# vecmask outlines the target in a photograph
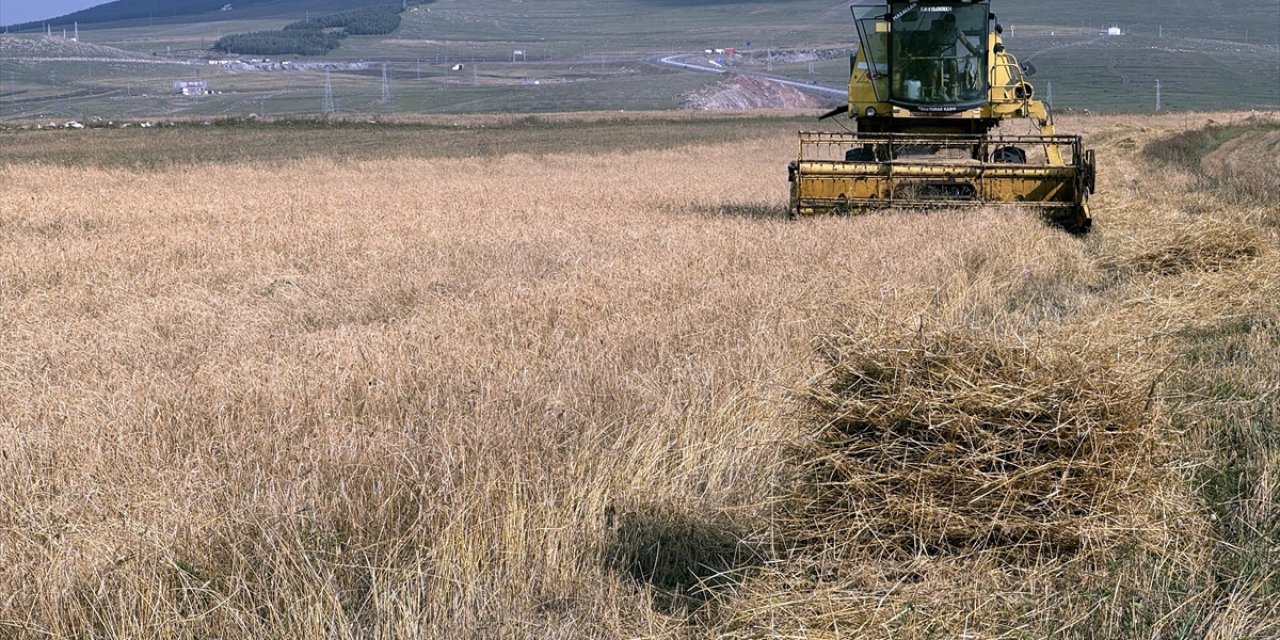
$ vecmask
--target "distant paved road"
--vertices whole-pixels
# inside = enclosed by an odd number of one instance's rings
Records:
[[[810,82],[803,82],[775,75],[738,69],[734,69],[733,73],[757,77],[789,86],[807,92],[826,96],[847,97],[847,87],[832,87]],[[696,72],[723,74],[730,72],[725,68],[692,63],[686,61],[695,54],[682,53],[663,56],[655,56],[647,59],[647,62],[660,66]]]
[[[107,97],[120,94],[124,91],[120,89],[95,89],[87,88],[70,92],[53,95],[40,95],[28,97],[16,97],[21,92],[8,94],[8,97],[3,98],[3,104],[10,105],[47,102],[52,103],[59,101]]]

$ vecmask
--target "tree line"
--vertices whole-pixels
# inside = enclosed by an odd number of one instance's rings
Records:
[[[295,22],[285,26],[284,31],[307,31],[339,28],[349,35],[378,35],[391,33],[400,27],[402,5],[377,5]]]
[[[255,55],[322,55],[336,48],[342,38],[347,37],[345,32],[267,30],[227,35],[214,42],[212,49],[219,52]]]
[[[435,0],[413,0],[400,4],[376,5],[308,19],[288,24],[281,30],[260,31],[227,35],[215,42],[212,48],[218,52],[256,55],[322,55],[338,47],[342,39],[350,35],[381,35],[393,32],[400,27],[402,10],[407,6],[431,3]]]

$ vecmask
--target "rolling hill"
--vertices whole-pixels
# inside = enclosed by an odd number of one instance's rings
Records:
[[[262,19],[281,16],[297,16],[307,12],[320,13],[345,10],[378,4],[387,4],[386,0],[250,0],[184,0],[177,2],[170,0],[117,0],[47,20],[27,22],[8,26],[10,32],[22,32],[43,31],[47,25],[57,28],[77,22],[82,28],[107,25],[120,26],[135,24],[160,25],[208,22],[250,17]]]
[[[1242,40],[1250,36],[1255,43],[1276,43],[1280,33],[1280,0],[1226,0],[1216,3],[1210,12],[1202,2],[1180,0],[1115,3],[1104,0],[1085,0],[1069,3],[1046,3],[1033,0],[997,0],[992,8],[1007,21],[1030,25],[1083,26],[1094,27],[1112,25],[1126,27],[1126,31],[1166,28],[1168,34],[1192,34]],[[385,3],[389,0],[239,0],[229,3],[224,0],[117,0],[55,18],[7,26],[10,32],[37,31],[48,25],[56,27],[77,22],[82,26],[143,21],[154,24],[198,23],[246,18],[292,20],[305,13],[323,13]],[[649,13],[663,13],[674,10],[736,14],[744,26],[754,24],[756,17],[782,13],[815,14],[832,3],[826,0],[773,3],[756,0],[622,0],[603,5],[592,2],[581,15],[631,13],[639,17]],[[536,3],[506,3],[502,9],[510,15],[553,13],[566,6],[581,5],[575,0],[542,0]],[[473,2],[481,11],[486,2]],[[231,11],[221,11],[227,5],[234,7]]]
[[[682,108],[688,96],[711,90],[716,77],[657,68],[645,62],[660,54],[732,46],[739,48],[741,67],[837,87],[848,79],[848,55],[856,45],[847,2],[796,0],[783,3],[754,0],[442,0],[404,14],[400,28],[388,34],[352,36],[324,55],[303,57],[291,70],[209,68],[213,44],[228,34],[278,30],[307,17],[387,2],[383,0],[262,0],[234,3],[233,11],[220,11],[222,0],[168,5],[164,14],[153,11],[157,0],[120,0],[50,21],[55,34],[79,21],[80,42],[123,50],[154,64],[105,67],[82,56],[10,55],[0,61],[0,119],[174,114],[189,116],[315,114],[325,105],[323,68],[329,68],[338,113],[637,110]],[[1123,112],[1153,111],[1156,79],[1161,81],[1164,110],[1280,109],[1280,1],[1225,0],[1210,11],[1191,1],[1116,3],[1091,0],[1069,3],[996,0],[992,6],[1000,16],[1010,50],[1039,67],[1035,86],[1060,109]],[[215,96],[184,102],[164,95],[172,79],[197,75],[209,80]],[[1099,32],[1118,25],[1125,35],[1107,38]],[[384,95],[380,76],[385,64],[389,87]],[[1,44],[9,51],[39,48]],[[8,35],[7,41],[44,36]]]

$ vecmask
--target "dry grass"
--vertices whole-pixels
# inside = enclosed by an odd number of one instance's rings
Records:
[[[920,327],[913,331],[842,332],[821,341],[819,351],[826,368],[810,383],[811,395],[796,417],[802,425],[815,425],[794,452],[792,492],[782,497],[772,532],[785,550],[766,577],[753,586],[731,624],[744,636],[926,637],[964,632],[974,637],[1126,635],[1128,622],[1091,617],[1109,590],[1134,588],[1153,600],[1141,576],[1116,573],[1135,556],[1165,564],[1192,564],[1206,536],[1172,467],[1168,423],[1153,395],[1158,380],[1149,355],[1131,345],[1044,339],[1032,343],[958,327]],[[778,606],[778,593],[792,593],[791,603]]]
[[[1215,272],[1227,269],[1238,263],[1253,261],[1266,252],[1270,242],[1268,235],[1264,230],[1250,224],[1220,219],[1199,219],[1147,226],[1142,232],[1118,241],[1113,253],[1104,259],[1107,267],[1130,276],[1138,274],[1158,276],[1171,276],[1186,273]]]
[[[1274,635],[1277,588],[1265,538],[1248,564],[1208,543],[1275,522],[1274,429],[1236,429],[1253,446],[1243,468],[1218,455],[1214,424],[1241,423],[1234,411],[1261,397],[1274,424],[1275,394],[1251,363],[1274,355],[1275,243],[1269,232],[1251,231],[1248,255],[1224,254],[1186,212],[1189,180],[1139,183],[1143,160],[1107,136],[1145,141],[1181,125],[1181,116],[1152,128],[1117,117],[1063,123],[1097,133],[1109,158],[1095,235],[1083,243],[1019,214],[890,215],[789,224],[779,218],[792,139],[753,141],[755,121],[719,144],[578,154],[570,135],[561,150],[464,158],[284,159],[262,165],[214,164],[142,170],[10,163],[0,171],[0,629],[15,637],[297,638],[838,636],[1109,637]],[[1249,332],[1230,331],[1221,369],[1241,392],[1184,403],[1179,354],[1206,344],[1197,332],[1243,314],[1254,319]],[[789,452],[820,447],[799,469],[829,468],[835,426],[858,446],[837,487],[807,484]],[[1140,228],[1166,224],[1192,258],[1171,269],[1141,263]],[[1198,490],[1215,464],[1249,490],[1214,503]],[[794,495],[816,496],[837,508],[786,507]],[[797,412],[803,393],[818,393],[809,413]],[[1216,217],[1243,226],[1251,221],[1217,209]]]

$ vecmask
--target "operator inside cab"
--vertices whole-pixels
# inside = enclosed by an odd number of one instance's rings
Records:
[[[986,101],[986,52],[984,40],[987,24],[986,7],[926,7],[912,9],[894,19],[894,76],[897,83],[894,94],[901,100],[923,106],[957,107]]]

